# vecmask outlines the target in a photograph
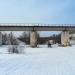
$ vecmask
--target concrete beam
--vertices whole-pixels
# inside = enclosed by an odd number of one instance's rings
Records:
[[[35,31],[31,31],[30,38],[30,46],[33,47],[37,47],[37,32]]]
[[[61,34],[61,45],[64,46],[68,46],[70,44],[69,35],[69,31],[62,31]]]
[[[32,31],[34,29],[36,31],[65,31],[63,30],[71,31],[75,31],[75,26],[74,25],[72,26],[61,26],[57,25],[59,26],[53,25],[55,26],[51,25],[53,26],[46,25],[42,26],[44,25],[40,26],[33,26],[35,25],[31,26],[27,26],[23,25],[25,26],[18,25],[20,26],[14,25],[16,26],[12,25],[11,26],[9,25],[5,26],[0,26],[0,31]]]

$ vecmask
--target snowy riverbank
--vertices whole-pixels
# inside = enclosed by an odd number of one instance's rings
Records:
[[[0,75],[75,75],[75,46],[71,46],[73,47],[62,47],[46,48],[25,48],[25,54],[10,54],[6,53],[7,51],[5,50],[9,47],[0,47]],[[5,51],[5,53],[3,53],[1,52]]]

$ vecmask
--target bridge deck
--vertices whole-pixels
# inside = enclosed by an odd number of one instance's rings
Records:
[[[21,23],[17,24],[14,23],[10,24],[2,23],[4,24],[0,24],[0,31],[30,31],[34,30],[39,31],[63,31],[64,30],[75,31],[75,24],[23,24],[22,23],[20,24]]]

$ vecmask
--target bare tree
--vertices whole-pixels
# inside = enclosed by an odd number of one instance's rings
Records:
[[[30,42],[30,32],[23,32],[21,36],[17,38],[23,42],[25,42],[27,44],[31,43]]]
[[[22,45],[24,44],[21,45],[22,42],[17,38],[15,37],[14,36],[12,32],[9,34],[9,39],[11,44],[8,50],[9,53],[23,53],[23,51],[24,47]],[[22,49],[22,47],[23,47],[23,48]]]
[[[7,44],[8,35],[5,33],[6,34],[2,34],[2,44],[5,45]]]
[[[0,45],[2,45],[2,33],[0,31]]]

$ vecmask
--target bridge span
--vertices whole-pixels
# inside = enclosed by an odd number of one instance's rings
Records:
[[[12,24],[8,23],[9,24],[5,23],[1,23],[0,26],[0,31],[31,31],[30,40],[30,44],[32,47],[36,47],[37,45],[37,35],[36,31],[62,31],[61,34],[61,45],[66,46],[70,44],[69,33],[69,31],[75,31],[75,24],[38,24],[32,23],[34,24],[30,24],[18,23],[20,24],[16,23],[10,23]],[[0,34],[0,43],[1,45],[2,37],[1,32]]]
[[[0,24],[0,31],[34,31],[32,30],[37,31],[64,31],[65,30],[70,31],[74,31],[75,29],[75,25],[74,24],[70,25],[72,24],[17,24],[11,23],[13,24]]]

